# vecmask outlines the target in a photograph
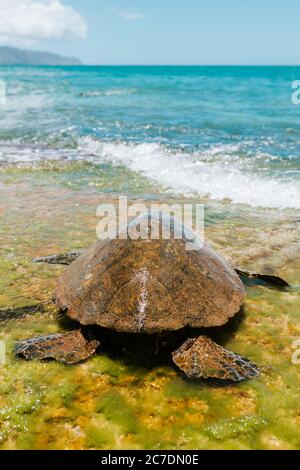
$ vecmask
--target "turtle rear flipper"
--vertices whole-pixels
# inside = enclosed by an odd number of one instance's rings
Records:
[[[90,357],[96,350],[100,343],[96,340],[88,341],[83,335],[80,330],[75,330],[64,334],[58,334],[36,337],[17,342],[15,346],[15,351],[17,355],[21,355],[28,359],[54,359],[61,363],[74,364]]]
[[[237,382],[241,381],[245,379],[255,377],[259,375],[259,371],[256,365],[245,358],[232,352],[227,350],[214,342],[209,338],[205,336],[200,336],[196,338],[187,339],[180,348],[173,352],[172,357],[174,362],[188,377],[193,379],[204,378],[212,378]]]

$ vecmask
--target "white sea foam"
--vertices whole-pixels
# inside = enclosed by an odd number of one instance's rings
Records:
[[[114,89],[101,90],[87,91],[82,93],[80,96],[85,97],[93,97],[106,96],[104,97],[123,95],[130,95],[135,93],[137,89],[133,88],[112,88]]]
[[[214,200],[230,200],[234,203],[250,205],[256,207],[264,207],[285,209],[290,208],[300,209],[300,185],[299,178],[292,177],[288,179],[288,171],[272,177],[265,171],[267,162],[273,159],[272,155],[258,153],[257,156],[248,158],[243,155],[239,156],[239,146],[229,144],[212,146],[201,152],[188,153],[183,151],[172,151],[159,143],[142,143],[138,144],[119,142],[103,142],[88,138],[80,139],[78,149],[57,149],[23,144],[17,141],[13,142],[2,142],[0,146],[0,163],[21,164],[35,163],[42,160],[83,160],[95,163],[105,162],[114,165],[121,165],[161,185],[165,190],[180,195],[202,197],[209,197]]]
[[[0,164],[29,164],[36,163],[43,160],[75,160],[77,157],[77,151],[70,149],[57,150],[53,148],[35,146],[31,145],[28,146],[17,141],[17,140],[13,142],[1,142],[0,147]]]
[[[159,144],[153,143],[134,144],[119,142],[102,142],[87,138],[80,140],[79,147],[80,154],[94,161],[107,161],[117,165],[121,164],[133,171],[151,179],[178,194],[195,195],[202,197],[208,196],[212,199],[217,200],[229,199],[235,203],[274,208],[300,208],[300,189],[299,180],[287,180],[266,175],[258,169],[254,172],[248,168],[248,162],[243,163],[243,158],[232,157],[232,151],[238,150],[227,145],[223,146],[215,146],[203,152],[196,152],[191,154],[182,152],[174,152]]]

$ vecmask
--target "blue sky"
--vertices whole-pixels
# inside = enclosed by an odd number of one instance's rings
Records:
[[[0,18],[0,43],[21,46],[34,49],[43,49],[77,57],[87,64],[300,64],[299,36],[300,2],[296,0],[144,0],[25,0],[0,0],[2,8],[2,21]],[[28,5],[28,15],[14,16],[22,3]],[[27,20],[28,28],[24,30],[24,24]],[[39,10],[41,3],[46,10]]]

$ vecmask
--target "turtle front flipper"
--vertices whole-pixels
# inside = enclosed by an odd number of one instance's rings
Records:
[[[236,267],[233,267],[241,279],[245,284],[255,285],[259,285],[272,287],[278,289],[283,289],[287,287],[290,287],[289,283],[285,280],[278,276],[266,274],[254,273],[246,270],[242,270]]]
[[[188,377],[193,379],[206,378],[212,378],[237,382],[250,378],[255,377],[259,375],[259,370],[255,364],[243,357],[227,350],[213,341],[209,338],[205,336],[198,336],[200,337],[187,339],[180,348],[173,352],[172,357],[174,362]]]
[[[15,349],[16,354],[24,356],[27,359],[54,359],[60,362],[68,364],[74,364],[89,358],[96,350],[100,343],[96,340],[88,341],[83,335],[80,330],[75,330],[64,334],[58,334],[36,337],[16,342]]]
[[[68,253],[62,254],[58,254],[42,257],[34,259],[33,262],[37,263],[58,264],[65,265],[69,265],[79,257],[83,252],[83,251],[78,250],[80,251],[75,251]]]

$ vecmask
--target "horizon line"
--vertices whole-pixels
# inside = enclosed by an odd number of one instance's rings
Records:
[[[45,64],[23,64],[0,64],[0,67],[26,66],[33,67],[300,67],[300,63],[298,64],[129,64],[109,64],[105,63],[101,64],[93,63],[70,64],[66,65],[60,64],[61,65]]]

